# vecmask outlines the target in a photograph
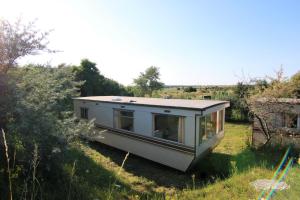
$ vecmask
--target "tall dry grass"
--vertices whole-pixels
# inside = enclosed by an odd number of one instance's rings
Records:
[[[6,135],[3,129],[2,130],[2,135],[4,148],[6,163],[6,171],[7,173],[9,194],[8,199],[11,200],[13,199],[12,187],[11,174],[10,164],[10,160],[8,152],[8,147],[6,139]]]
[[[112,199],[112,195],[116,188],[117,178],[115,178],[119,176],[121,172],[124,167],[125,163],[128,158],[130,153],[128,151],[127,154],[125,156],[119,169],[118,172],[117,172],[113,182],[109,188],[107,199],[107,200],[111,200]]]

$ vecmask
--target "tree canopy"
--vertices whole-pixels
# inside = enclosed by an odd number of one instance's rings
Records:
[[[300,84],[300,72],[297,73],[290,78],[285,77],[283,73],[283,69],[281,68],[274,77],[267,77],[267,80],[256,80],[253,88],[250,92],[246,100],[247,106],[251,114],[257,121],[266,139],[266,145],[281,127],[272,127],[270,122],[274,119],[271,116],[275,113],[291,113],[291,109],[289,104],[281,100],[281,98],[299,98]]]
[[[21,19],[17,20],[14,24],[8,21],[0,18],[0,73],[7,73],[8,69],[16,64],[18,59],[27,55],[35,55],[45,50],[50,51],[47,47],[48,42],[47,39],[49,32],[42,32],[36,28],[34,22],[23,23]]]
[[[84,82],[82,86],[80,88],[80,95],[83,96],[109,95],[128,95],[128,94],[124,86],[113,80],[105,77],[102,75],[96,66],[96,63],[92,62],[87,59],[83,59],[81,62],[80,66],[75,66],[74,65],[73,70],[75,73],[77,82],[78,81],[82,81]]]
[[[152,96],[153,91],[161,89],[164,85],[164,83],[160,82],[160,75],[159,68],[155,67],[156,66],[151,66],[144,71],[146,72],[141,72],[139,77],[133,80],[137,90],[136,93],[139,96],[143,96],[147,95]]]
[[[7,114],[9,112],[7,104],[11,99],[12,95],[11,93],[11,89],[8,85],[9,77],[6,75],[10,68],[16,66],[18,59],[27,55],[35,55],[45,50],[50,51],[47,47],[48,42],[47,39],[49,32],[43,32],[36,28],[34,22],[24,23],[20,18],[14,23],[8,21],[4,19],[0,19],[0,106],[0,127],[4,127],[5,124],[8,117]]]

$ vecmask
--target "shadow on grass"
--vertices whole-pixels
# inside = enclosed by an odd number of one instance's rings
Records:
[[[43,175],[43,182],[42,186],[44,195],[44,199],[108,199],[113,183],[116,185],[113,190],[111,199],[126,199],[130,195],[134,196],[135,195],[143,196],[144,195],[134,190],[128,185],[120,180],[110,171],[106,169],[84,154],[83,152],[76,148],[72,148],[64,150],[53,159],[53,161],[58,161],[48,168],[48,176]],[[72,178],[72,169],[75,159],[76,161],[74,175]],[[148,193],[146,198],[152,198]],[[155,196],[160,194],[151,194]],[[57,170],[52,172],[51,169]]]
[[[155,182],[159,186],[170,187],[174,187],[177,189],[184,189],[188,187],[191,188],[193,184],[192,181],[192,175],[195,175],[195,183],[198,188],[208,183],[212,183],[219,179],[223,180],[229,177],[235,173],[241,173],[254,167],[264,167],[272,169],[280,162],[280,159],[284,152],[280,151],[276,152],[261,150],[255,150],[248,147],[236,155],[213,152],[207,155],[206,157],[199,161],[193,169],[185,173],[143,158],[131,154],[126,162],[124,169],[135,176],[144,177],[151,181]],[[108,146],[97,142],[92,142],[88,145],[99,152],[103,155],[110,158],[114,162],[120,166],[126,153],[126,152]]]
[[[278,149],[274,153],[274,149],[261,149],[257,150],[247,146],[244,150],[237,154],[233,155],[226,154],[222,153],[218,153],[214,152],[208,155],[193,168],[192,172],[198,177],[202,180],[202,184],[211,183],[218,179],[223,180],[235,174],[242,173],[256,167],[261,167],[272,170],[272,169],[276,168],[285,152],[285,149]]]
[[[124,166],[124,170],[136,176],[146,178],[154,182],[159,186],[171,187],[180,188],[186,188],[186,186],[192,182],[191,175],[163,165],[141,157],[131,154],[130,154]],[[108,157],[115,163],[120,166],[125,156],[126,152],[106,145],[101,143],[95,142],[90,142],[89,144],[90,148],[94,149],[106,157]]]

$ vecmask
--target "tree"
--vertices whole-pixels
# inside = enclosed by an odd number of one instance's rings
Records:
[[[96,63],[92,62],[87,59],[83,59],[78,67],[74,66],[74,71],[76,75],[76,80],[79,81],[84,81],[84,83],[80,88],[81,97],[82,96],[88,96],[99,95],[103,94],[103,86],[104,76],[101,75],[97,67],[96,68]]]
[[[82,120],[77,119],[73,115],[73,97],[79,96],[78,87],[81,83],[75,81],[75,75],[72,71],[72,68],[67,66],[56,68],[52,67],[36,66],[31,65],[20,68],[16,68],[10,69],[7,75],[9,76],[9,83],[14,85],[11,95],[11,104],[10,117],[7,123],[7,128],[6,130],[9,149],[15,149],[14,162],[17,170],[14,171],[14,178],[19,178],[26,177],[26,193],[28,198],[35,199],[39,190],[35,190],[33,186],[39,178],[45,179],[49,178],[49,171],[43,169],[49,168],[52,171],[51,176],[57,176],[56,180],[62,177],[55,173],[62,168],[56,156],[53,156],[53,149],[56,148],[62,149],[66,147],[69,141],[82,134],[91,132],[93,121],[86,123]],[[33,175],[32,170],[33,163],[32,158],[32,152],[36,152],[34,157],[38,160],[39,172]],[[23,186],[15,183],[13,189],[16,196],[22,197]],[[5,183],[0,189],[1,194],[5,193]],[[28,178],[34,176],[35,180],[27,182]]]
[[[18,132],[26,135],[33,134],[37,135],[49,133],[58,133],[57,129],[62,120],[72,117],[72,113],[73,109],[72,104],[72,98],[78,95],[77,87],[81,85],[81,83],[75,81],[75,77],[70,67],[58,68],[53,68],[49,67],[28,65],[22,68],[18,68],[14,70],[10,71],[10,81],[16,85],[13,98],[14,104],[12,119],[15,129],[14,131],[10,130],[10,132]]]
[[[11,112],[8,110],[12,107],[10,105],[11,97],[12,85],[8,86],[9,77],[7,75],[8,70],[16,65],[18,59],[27,55],[35,55],[43,51],[51,51],[46,48],[48,43],[47,38],[49,32],[42,32],[35,28],[35,22],[30,22],[26,24],[22,23],[21,18],[14,23],[10,23],[8,20],[0,19],[0,106],[0,127],[4,128],[6,124],[8,118],[7,114]]]
[[[143,96],[147,95],[152,96],[153,91],[161,89],[164,85],[163,83],[159,81],[160,79],[160,77],[159,68],[158,68],[154,66],[150,66],[152,67],[147,68],[145,72],[141,72],[139,77],[136,79],[134,79],[134,83],[138,91],[138,92],[135,93],[139,95],[137,96]]]
[[[125,88],[124,86],[123,86],[117,82],[102,75],[96,66],[96,63],[92,62],[87,59],[83,59],[81,62],[80,66],[74,66],[73,69],[76,75],[76,80],[79,81],[83,81],[84,83],[80,88],[80,95],[83,96],[89,96],[110,95],[128,95],[128,93]]]
[[[197,89],[191,86],[190,86],[186,88],[184,88],[184,92],[188,92],[188,93],[192,92],[196,92],[197,90]]]
[[[49,32],[42,32],[36,29],[34,22],[30,22],[26,24],[23,24],[21,19],[18,19],[15,23],[11,23],[6,20],[0,19],[0,73],[7,74],[8,69],[16,65],[18,59],[27,55],[34,55],[38,54],[42,51],[51,51],[47,47],[48,42],[47,39]]]
[[[247,106],[250,112],[253,116],[256,123],[255,126],[259,127],[265,137],[266,141],[264,145],[266,145],[279,130],[279,128],[271,126],[272,115],[275,113],[290,113],[291,109],[288,103],[284,102],[279,98],[287,98],[294,97],[297,93],[297,89],[294,90],[293,87],[297,88],[297,77],[300,76],[296,74],[290,79],[285,78],[281,67],[280,70],[276,72],[276,77],[267,77],[268,80],[258,80],[254,85],[254,87],[249,96],[246,100]]]
[[[244,121],[249,120],[249,115],[248,117],[249,111],[246,100],[249,96],[252,86],[249,84],[241,82],[238,82],[236,86],[233,91],[234,95],[234,99],[232,103],[232,107],[240,112],[240,120]]]
[[[289,86],[290,88],[290,92],[292,97],[300,98],[300,71],[298,72],[294,75],[291,77]]]

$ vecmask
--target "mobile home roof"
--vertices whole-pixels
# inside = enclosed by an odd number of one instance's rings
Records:
[[[223,104],[227,107],[229,106],[229,102],[227,101],[211,100],[197,100],[177,99],[173,99],[151,98],[140,97],[112,96],[90,96],[88,97],[83,97],[73,98],[76,100],[82,100],[91,101],[102,102],[111,103],[126,104],[144,106],[165,107],[169,107],[187,109],[204,110],[211,107]]]

